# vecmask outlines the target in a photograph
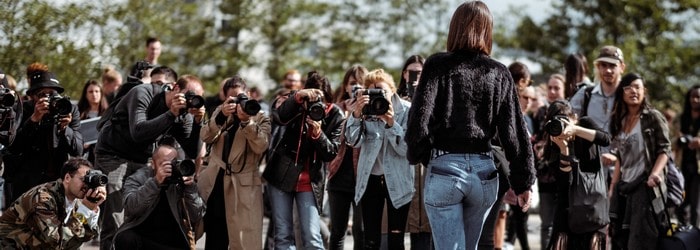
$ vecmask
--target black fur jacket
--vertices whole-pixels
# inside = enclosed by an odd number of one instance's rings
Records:
[[[461,51],[435,54],[426,60],[419,84],[413,97],[405,139],[408,145],[407,157],[412,164],[421,162],[425,164],[430,160],[432,148],[455,153],[470,153],[489,152],[491,148],[490,140],[498,133],[503,148],[510,163],[511,175],[509,179],[515,192],[519,194],[530,188],[535,180],[534,156],[528,133],[519,106],[517,91],[508,69],[502,64],[481,53]]]

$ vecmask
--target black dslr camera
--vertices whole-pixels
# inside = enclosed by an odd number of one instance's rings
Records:
[[[11,90],[6,88],[2,88],[1,90],[0,88],[0,113],[3,113],[10,110],[13,106],[14,105],[16,100],[15,96],[11,91]]]
[[[62,117],[69,115],[72,111],[72,103],[70,102],[70,98],[66,96],[62,96],[57,93],[47,94],[46,97],[48,98],[49,106],[49,111],[50,117],[56,120]]]
[[[195,94],[193,91],[187,91],[184,96],[186,100],[186,106],[188,109],[191,108],[200,108],[204,105],[205,101],[203,97]]]
[[[324,119],[325,117],[325,106],[321,98],[315,101],[311,101],[307,98],[305,99],[307,110],[306,108],[306,112],[309,117],[310,118],[315,121],[320,121]]]
[[[390,107],[390,103],[385,97],[385,91],[382,89],[366,89],[361,91],[363,95],[369,95],[369,102],[363,109],[363,115],[382,115],[387,113]]]
[[[554,117],[545,123],[544,128],[547,133],[552,136],[558,136],[562,134],[566,127],[566,123],[562,121],[565,120],[569,121],[568,117],[564,116],[554,116]]]
[[[102,186],[106,185],[108,181],[108,177],[100,171],[98,170],[89,170],[86,174],[83,179],[84,184],[89,188],[87,189],[95,189],[101,186]],[[98,202],[99,200],[91,197],[87,197],[88,200],[92,202]]]
[[[173,184],[180,184],[185,185],[181,177],[189,176],[193,176],[196,170],[196,166],[195,161],[191,159],[179,160],[175,159],[171,161],[172,170],[172,174],[166,181],[166,183]]]
[[[252,100],[244,93],[239,93],[235,99],[229,101],[228,103],[234,103],[241,106],[241,108],[244,112],[250,116],[254,116],[255,115],[261,110],[261,106],[257,100]]]

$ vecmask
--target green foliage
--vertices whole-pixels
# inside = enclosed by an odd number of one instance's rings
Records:
[[[597,55],[599,49],[602,45],[612,44],[621,48],[625,56],[626,72],[639,72],[646,78],[651,100],[657,108],[671,107],[678,110],[685,90],[688,86],[699,83],[700,63],[699,39],[700,23],[696,18],[700,5],[696,0],[637,0],[633,1],[599,0],[594,1],[562,0],[553,3],[553,9],[558,10],[541,23],[535,23],[528,17],[520,19],[514,28],[499,26],[495,40],[500,46],[528,51],[528,59],[542,64],[544,73],[564,72],[562,64],[569,53],[581,51],[587,55],[590,64]]]

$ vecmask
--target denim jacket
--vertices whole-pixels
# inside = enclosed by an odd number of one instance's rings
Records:
[[[410,103],[399,98],[396,93],[391,97],[394,111],[394,125],[390,128],[385,128],[385,123],[380,120],[364,120],[350,115],[346,123],[345,135],[348,141],[355,147],[360,147],[360,153],[357,168],[357,175],[354,201],[358,203],[366,191],[368,180],[375,162],[380,152],[384,152],[382,166],[389,195],[393,206],[397,208],[409,203],[413,197],[414,187],[414,166],[410,165],[406,156],[407,145],[404,138]],[[381,148],[385,145],[385,151]]]

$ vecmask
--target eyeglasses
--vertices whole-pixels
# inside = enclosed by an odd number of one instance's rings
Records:
[[[631,85],[623,87],[623,91],[626,93],[631,93],[634,89],[636,92],[640,92],[643,88],[642,86],[636,85]]]

